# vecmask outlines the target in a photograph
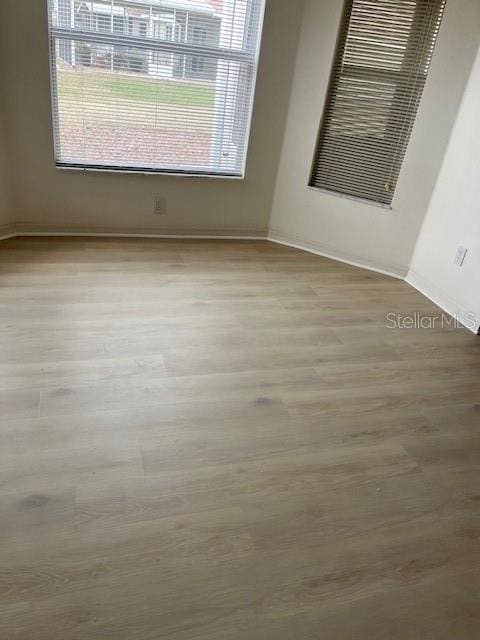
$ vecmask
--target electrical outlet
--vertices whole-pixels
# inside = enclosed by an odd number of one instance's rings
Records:
[[[166,198],[162,196],[156,196],[153,200],[153,213],[157,215],[165,215],[167,212]]]
[[[467,249],[461,246],[459,246],[456,253],[454,261],[454,264],[458,266],[458,267],[462,267],[464,263],[467,253]]]

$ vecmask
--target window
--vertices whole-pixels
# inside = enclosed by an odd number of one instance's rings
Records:
[[[157,39],[170,41],[173,40],[174,19],[174,15],[163,14],[160,18],[153,23],[153,37]],[[172,53],[153,52],[153,60],[156,65],[162,65],[167,66],[172,64]]]
[[[101,32],[105,32],[107,33],[111,31],[111,16],[102,15],[98,15],[97,17],[96,15],[97,23],[97,30]]]
[[[243,176],[257,65],[264,0],[144,0],[48,0],[51,47],[51,73],[56,165],[60,167],[236,176]]]
[[[443,13],[445,0],[347,0],[322,123],[315,157],[310,185],[318,188],[368,200],[386,206],[391,204],[424,87]]]
[[[126,22],[124,17],[122,16],[114,16],[113,19],[113,30],[115,33],[124,34],[126,30]]]
[[[192,39],[194,44],[202,46],[206,45],[208,37],[208,32],[206,27],[202,25],[194,25],[192,31]],[[191,60],[191,65],[192,73],[196,74],[200,74],[204,73],[205,69],[205,59],[202,57],[193,57]]]

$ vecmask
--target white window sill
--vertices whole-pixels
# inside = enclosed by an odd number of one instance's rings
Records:
[[[164,170],[124,168],[115,168],[95,166],[59,164],[57,162],[56,169],[62,171],[70,171],[98,173],[105,173],[135,175],[169,176],[178,177],[201,178],[236,180],[245,180],[245,174],[228,174],[201,172],[195,172],[168,170]]]

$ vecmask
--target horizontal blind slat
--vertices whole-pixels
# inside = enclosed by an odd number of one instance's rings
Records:
[[[257,66],[264,0],[59,0],[49,0],[49,18],[55,147],[56,161],[60,166],[177,172],[237,176],[243,173]]]
[[[312,171],[311,186],[387,204],[391,203],[420,101],[444,10],[445,0],[348,0],[340,26],[338,43]]]

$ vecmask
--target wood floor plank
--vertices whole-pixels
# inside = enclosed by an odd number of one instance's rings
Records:
[[[404,282],[268,242],[31,237],[0,242],[0,640],[293,640],[478,640],[480,632],[480,341],[466,330],[449,326],[406,330],[389,328],[387,313],[441,317],[441,311]]]

